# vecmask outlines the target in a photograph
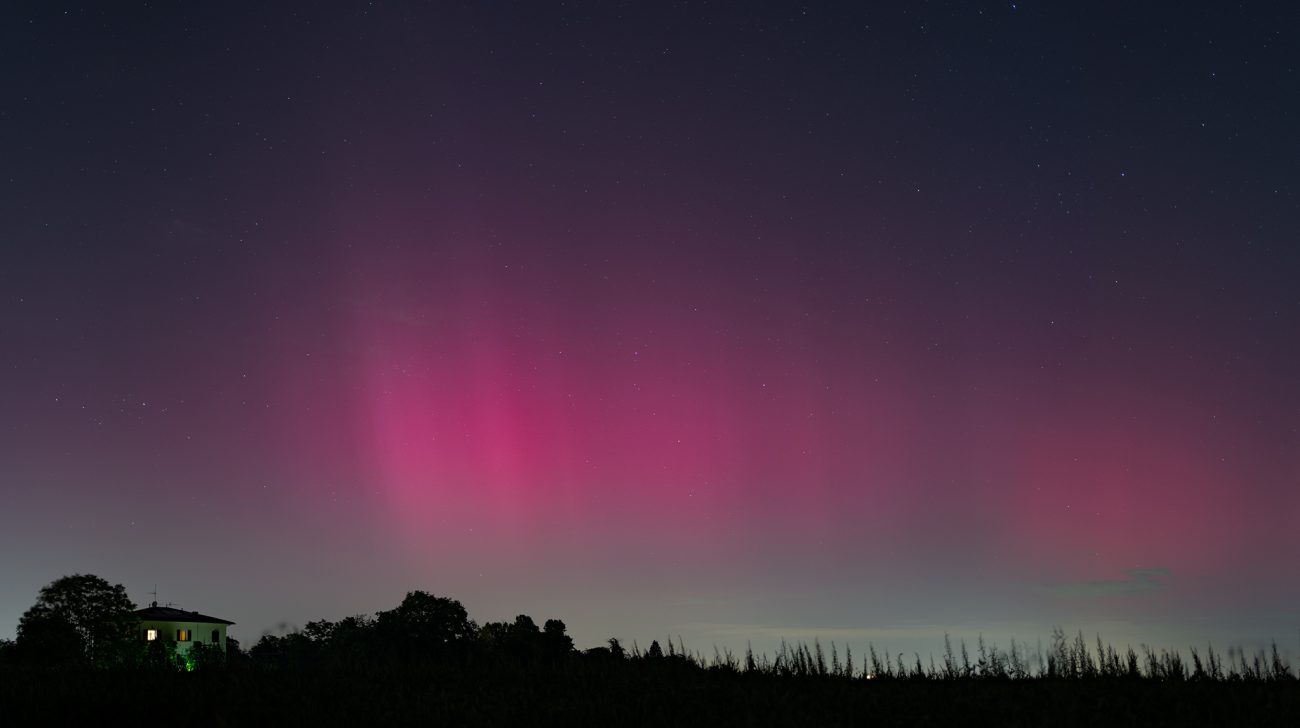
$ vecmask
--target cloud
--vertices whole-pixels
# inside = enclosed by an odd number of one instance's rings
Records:
[[[1106,580],[1088,581],[1039,586],[1040,590],[1060,596],[1075,597],[1095,597],[1144,593],[1158,590],[1164,586],[1163,578],[1172,576],[1172,570],[1165,568],[1136,568],[1127,570],[1128,578],[1120,580]]]

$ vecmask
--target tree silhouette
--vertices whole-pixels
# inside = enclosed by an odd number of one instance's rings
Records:
[[[462,653],[477,632],[477,626],[469,617],[463,605],[457,600],[435,596],[423,591],[412,591],[392,610],[377,612],[376,627],[391,652],[407,657],[423,655],[436,657]]]
[[[557,657],[565,655],[573,650],[573,639],[566,634],[566,626],[563,621],[556,619],[548,619],[544,625],[542,639],[544,650],[548,655]]]
[[[490,622],[482,625],[478,631],[478,639],[482,645],[490,649],[502,649],[507,645],[509,638],[509,633],[510,625],[505,622]]]
[[[147,642],[140,664],[142,668],[147,670],[175,672],[178,668],[175,641],[166,639],[158,639]]]
[[[510,626],[509,630],[512,638],[521,642],[528,642],[541,633],[535,622],[530,616],[521,614],[516,616],[514,623]]]
[[[187,668],[191,670],[207,671],[221,668],[225,666],[225,652],[217,645],[202,643],[194,643],[186,655]]]
[[[17,638],[14,650],[19,660],[25,664],[49,667],[84,667],[88,662],[83,639],[70,621],[60,614],[51,610],[31,608],[21,617],[17,630]]]
[[[62,663],[73,659],[73,653],[80,653],[80,662],[97,666],[107,666],[137,662],[142,648],[134,637],[138,621],[133,612],[135,606],[128,597],[122,584],[114,585],[95,575],[74,574],[57,579],[41,589],[36,603],[23,614],[18,627],[18,642],[22,652],[39,662]],[[71,646],[74,635],[77,642],[75,649]]]

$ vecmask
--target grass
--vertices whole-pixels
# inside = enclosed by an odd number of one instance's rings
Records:
[[[1179,653],[1145,648],[1119,650],[1056,630],[1044,650],[1014,643],[1005,650],[978,640],[974,648],[948,640],[940,659],[884,654],[871,645],[861,659],[833,644],[783,643],[774,655],[717,651],[707,658],[678,642],[628,650],[604,648],[547,655],[480,649],[459,652],[454,659],[367,661],[325,660],[328,644],[315,645],[314,659],[260,663],[245,656],[224,666],[191,673],[139,670],[31,670],[9,666],[0,671],[0,722],[9,725],[114,719],[224,726],[275,723],[285,725],[922,725],[993,722],[1001,725],[1178,726],[1292,722],[1300,716],[1300,681],[1277,651],[1191,651],[1189,660]]]
[[[708,657],[678,641],[628,649],[612,638],[607,646],[578,652],[560,620],[547,620],[542,628],[524,614],[512,621],[476,625],[458,601],[416,591],[394,609],[334,622],[320,620],[288,635],[266,635],[248,651],[194,645],[184,672],[163,644],[138,642],[139,630],[126,630],[109,652],[123,659],[98,663],[64,640],[66,631],[42,631],[27,623],[17,643],[0,643],[0,725],[119,723],[231,726],[256,725],[673,725],[853,725],[1174,726],[1300,723],[1300,680],[1274,644],[1270,650],[1158,650],[1145,646],[1120,649],[1056,628],[1046,646],[1013,641],[1004,648],[980,638],[972,645],[946,637],[940,656],[879,650],[870,644],[860,656],[834,643],[782,642],[774,654],[713,649]]]

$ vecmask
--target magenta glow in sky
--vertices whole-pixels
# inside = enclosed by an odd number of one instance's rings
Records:
[[[43,584],[66,573],[93,572],[147,595],[229,618],[247,645],[263,631],[391,607],[411,588],[459,598],[477,619],[563,617],[581,645],[682,634],[696,648],[812,637],[922,649],[943,632],[1036,638],[1058,623],[1136,642],[1252,641],[1294,633],[1297,601],[1294,519],[1300,512],[1300,411],[1295,189],[1285,162],[1296,141],[1283,120],[1295,89],[1263,19],[1133,16],[1116,32],[1106,9],[826,9],[800,17],[703,11],[380,6],[362,12],[149,10],[139,16],[18,10],[2,32],[15,99],[2,117],[13,147],[0,217],[5,237],[0,542],[6,554],[0,621],[6,634]]]

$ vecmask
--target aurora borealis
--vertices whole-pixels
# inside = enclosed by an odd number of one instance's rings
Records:
[[[689,647],[767,645],[782,635],[924,649],[943,634],[1039,637],[1057,623],[1124,642],[1293,641],[1300,619],[1300,285],[1296,40],[1283,5],[1156,10],[1115,3],[690,4],[380,2],[313,4],[12,4],[1,12],[0,186],[0,552],[0,637],[7,637],[43,583],[86,571],[125,584],[137,603],[158,599],[230,619],[246,647],[263,631],[391,607],[410,588],[456,597],[479,619],[563,617],[580,646],[682,635]]]

